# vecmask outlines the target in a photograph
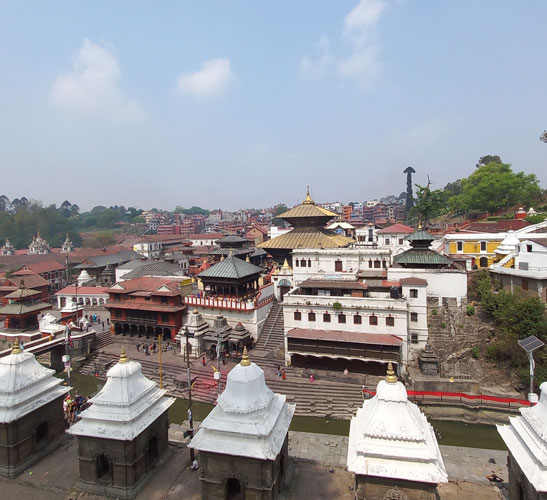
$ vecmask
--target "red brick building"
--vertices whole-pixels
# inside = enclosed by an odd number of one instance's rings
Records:
[[[145,337],[150,339],[161,335],[166,339],[174,339],[183,324],[183,313],[186,308],[183,302],[183,295],[179,288],[180,278],[154,277],[143,277],[121,282],[108,289],[109,297],[106,307],[111,315],[111,332],[117,335]]]

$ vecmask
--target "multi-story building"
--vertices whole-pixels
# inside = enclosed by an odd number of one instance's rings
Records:
[[[403,279],[397,282],[383,280],[381,275],[364,280],[320,279],[310,279],[303,282],[284,296],[283,312],[284,316],[286,363],[299,366],[336,369],[364,373],[383,373],[388,362],[395,363],[403,368],[414,354],[424,347],[428,339],[427,318],[426,280],[416,278]]]
[[[180,277],[142,277],[117,283],[108,289],[109,297],[106,307],[111,315],[111,333],[116,334],[152,338],[160,335],[166,339],[173,340],[183,324],[183,313],[186,308],[183,301],[183,294],[179,288]]]
[[[377,231],[378,240],[378,244],[380,247],[389,248],[393,256],[397,255],[409,249],[410,247],[410,242],[405,238],[415,230],[411,227],[401,223],[397,223]]]

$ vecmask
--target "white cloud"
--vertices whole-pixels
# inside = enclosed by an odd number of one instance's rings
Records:
[[[318,41],[316,45],[319,55],[315,60],[306,55],[300,59],[300,71],[302,75],[314,78],[322,76],[325,72],[328,66],[332,63],[333,59],[331,51],[329,38],[324,34]]]
[[[200,70],[192,73],[181,74],[178,78],[177,85],[179,92],[202,98],[207,98],[214,97],[220,94],[236,79],[232,72],[230,59],[224,58],[216,58],[204,62]]]
[[[50,95],[50,102],[60,108],[90,115],[105,116],[123,121],[139,121],[144,118],[144,112],[137,102],[128,98],[119,87],[121,72],[117,58],[114,54],[85,38],[82,46],[73,59],[73,68],[70,73],[59,76],[52,87]]]
[[[380,47],[377,41],[377,26],[388,5],[387,0],[362,0],[345,16],[343,29],[341,35],[349,46],[349,52],[346,56],[332,57],[329,39],[324,35],[317,44],[321,55],[315,60],[306,55],[300,61],[300,73],[309,76],[318,77],[323,75],[328,67],[334,62],[338,74],[345,78],[355,78],[362,87],[367,87],[381,73],[381,63],[379,57]]]

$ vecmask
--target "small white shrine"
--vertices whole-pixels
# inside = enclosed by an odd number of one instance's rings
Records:
[[[547,382],[543,382],[540,387],[541,393],[539,403],[534,406],[520,409],[521,416],[509,417],[509,425],[497,425],[498,431],[507,446],[509,453],[508,467],[509,471],[509,492],[511,498],[519,498],[523,500],[542,500],[547,498]]]
[[[190,359],[195,360],[200,356],[204,349],[204,345],[203,338],[205,334],[211,332],[211,328],[208,322],[204,320],[202,314],[195,308],[190,315],[186,323],[179,331],[175,338],[176,342],[180,343],[181,350],[181,354],[186,357],[186,350],[187,346],[186,337],[186,329],[188,329],[188,343]]]
[[[197,433],[188,446],[200,452],[202,499],[221,499],[240,494],[244,498],[252,498],[273,499],[277,498],[288,462],[288,431],[296,407],[287,403],[285,395],[276,394],[266,386],[263,369],[250,361],[245,347],[243,354],[242,361],[229,372],[225,390],[219,397],[216,406],[201,424]]]
[[[379,382],[376,395],[363,403],[351,421],[348,447],[347,466],[349,471],[355,473],[357,498],[368,498],[435,499],[437,484],[447,482],[448,478],[438,444],[432,427],[415,403],[409,402],[405,386],[398,381],[390,362],[386,379]]]
[[[80,273],[77,279],[78,285],[80,287],[87,285],[88,286],[92,286],[91,282],[94,282],[95,279],[90,276],[87,270],[83,269]]]
[[[274,285],[274,290],[275,296],[278,301],[282,301],[285,294],[291,290],[294,286],[294,279],[293,270],[288,263],[286,258],[281,268],[275,271],[272,275],[272,281]]]
[[[15,249],[9,239],[6,239],[5,244],[1,247],[0,251],[0,255],[4,256],[8,256],[16,254],[15,253]]]
[[[60,252],[61,253],[69,253],[73,251],[73,244],[69,237],[69,235],[67,232],[65,240],[62,245]]]
[[[79,487],[85,490],[125,498],[133,498],[151,477],[153,468],[166,452],[168,444],[168,409],[175,402],[174,398],[165,397],[166,390],[158,388],[157,384],[143,375],[140,363],[128,360],[124,347],[118,363],[107,372],[107,381],[99,393],[90,400],[91,406],[81,413],[81,420],[71,427],[69,432],[78,437],[79,445],[80,477]]]
[[[0,441],[0,474],[13,477],[49,452],[60,443],[58,438],[64,435],[64,425],[62,399],[70,391],[69,387],[61,386],[62,380],[54,376],[54,370],[43,367],[31,352],[26,352],[20,348],[19,339],[15,340],[12,353],[0,359]]]
[[[50,251],[50,247],[46,240],[42,238],[39,231],[38,231],[28,248],[28,254],[48,254]]]

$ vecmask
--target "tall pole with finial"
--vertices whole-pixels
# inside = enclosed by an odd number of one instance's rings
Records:
[[[412,174],[417,172],[410,166],[403,171],[407,176],[407,187],[406,192],[405,215],[408,220],[410,210],[413,206],[414,201],[413,197],[412,182]]]
[[[159,359],[159,381],[160,389],[164,388],[163,387],[162,380],[162,348],[161,344],[162,336],[161,334],[158,334],[157,341],[158,339]]]
[[[188,399],[189,403],[188,412],[189,427],[190,433],[190,438],[193,438],[194,434],[193,420],[192,405],[192,398],[191,375],[190,359],[189,340],[189,332],[188,327],[185,328],[186,348],[187,374],[188,380]],[[194,449],[190,447],[190,458],[193,463],[194,457]]]

